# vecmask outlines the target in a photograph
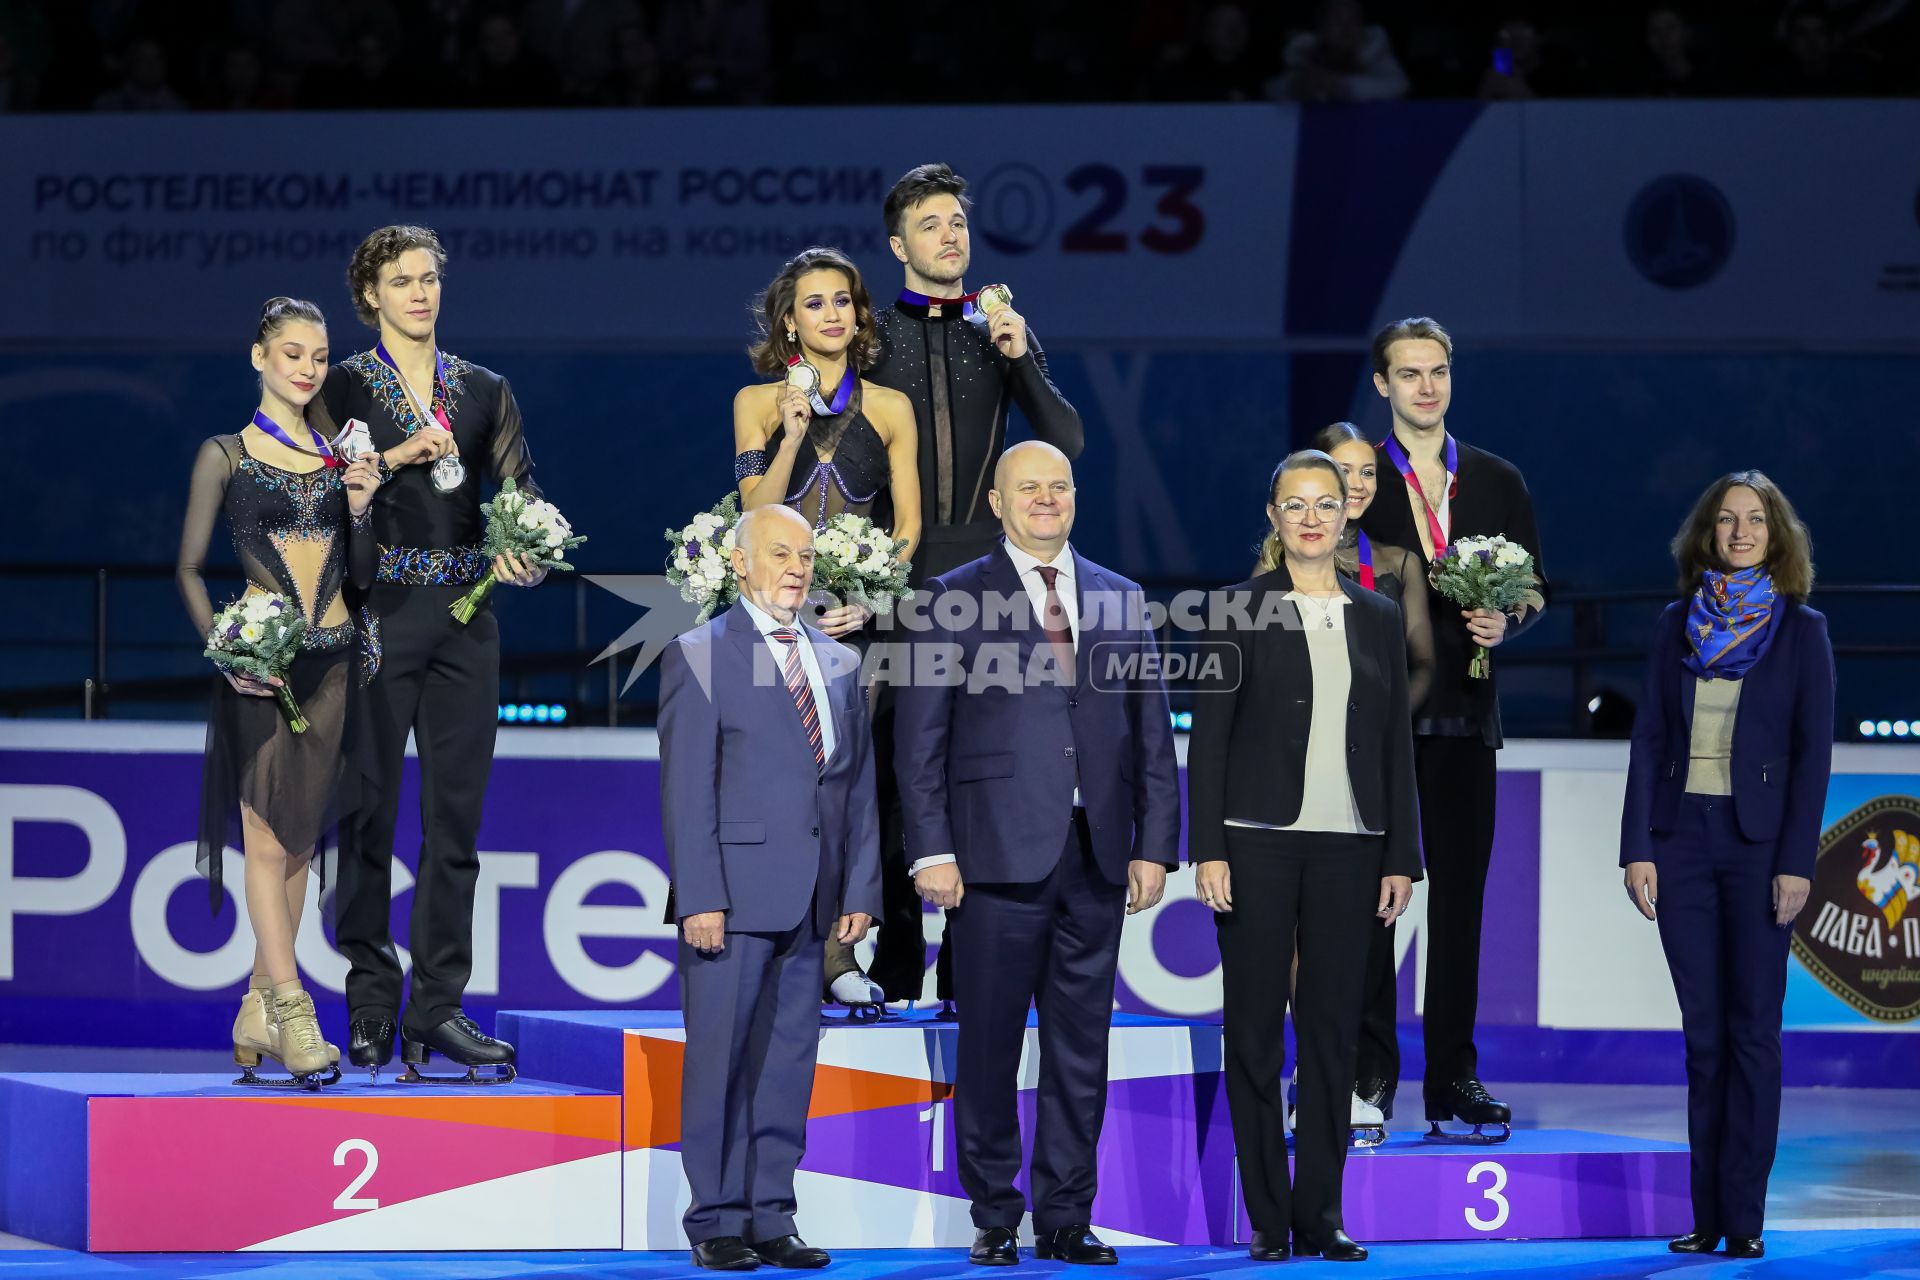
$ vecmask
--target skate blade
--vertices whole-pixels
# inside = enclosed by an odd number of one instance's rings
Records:
[[[325,1072],[316,1072],[303,1075],[291,1075],[287,1078],[263,1077],[256,1075],[254,1065],[241,1064],[242,1075],[233,1081],[233,1085],[260,1088],[316,1091],[336,1083],[342,1078],[338,1066],[330,1066]]]
[[[411,1085],[490,1086],[510,1084],[518,1077],[514,1063],[469,1065],[465,1075],[428,1075],[421,1072],[418,1064],[408,1063],[404,1074],[396,1078],[398,1083]],[[483,1070],[502,1074],[480,1075]]]
[[[1371,1149],[1383,1145],[1386,1139],[1386,1131],[1382,1128],[1373,1127],[1354,1130],[1351,1136],[1351,1147],[1358,1149]]]
[[[1426,1141],[1448,1145],[1490,1146],[1507,1142],[1511,1136],[1511,1125],[1504,1122],[1493,1122],[1483,1125],[1475,1125],[1472,1131],[1467,1133],[1450,1132],[1442,1129],[1440,1121],[1432,1121],[1430,1131],[1424,1136]],[[1490,1128],[1498,1128],[1498,1134],[1485,1132]]]

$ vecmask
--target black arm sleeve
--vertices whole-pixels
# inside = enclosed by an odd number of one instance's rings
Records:
[[[1409,701],[1414,715],[1418,714],[1432,685],[1436,665],[1428,588],[1420,555],[1402,548],[1393,548],[1402,556],[1402,563],[1394,571],[1403,584],[1400,605],[1405,643]]]
[[[218,438],[210,438],[201,445],[192,470],[188,502],[176,562],[176,582],[187,611],[199,637],[204,639],[213,622],[214,612],[203,574],[213,532],[223,510],[226,491],[235,463]]]
[[[1509,477],[1512,488],[1508,506],[1508,518],[1504,532],[1510,542],[1517,542],[1534,556],[1534,572],[1539,580],[1538,589],[1544,601],[1549,602],[1551,598],[1533,503],[1523,477],[1515,468]],[[1511,626],[1505,638],[1510,641],[1532,627],[1544,613],[1544,603],[1541,609],[1527,609],[1517,623]]]
[[[1081,416],[1051,381],[1045,354],[1036,336],[1029,330],[1027,355],[1007,362],[1009,384],[1013,398],[1027,418],[1037,438],[1058,448],[1071,460],[1079,456],[1084,446],[1084,430]]]
[[[512,477],[519,489],[535,500],[544,496],[532,474],[533,464],[524,436],[522,414],[509,384],[503,377],[500,382],[491,437],[489,465],[497,483]]]

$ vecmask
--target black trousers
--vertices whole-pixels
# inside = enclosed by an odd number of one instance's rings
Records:
[[[1030,1004],[1038,1007],[1039,1071],[1031,1175],[1034,1230],[1042,1233],[1089,1222],[1097,1185],[1096,1152],[1106,1107],[1109,1028],[1127,886],[1109,883],[1094,862],[1084,811],[1077,809],[1060,858],[1050,878],[1033,884],[967,883],[962,906],[948,913],[957,947],[954,975],[960,1017],[954,1094],[957,1170],[977,1227],[1019,1227],[1026,1204],[1014,1184],[1023,1160],[1017,1109],[1019,1067]]]
[[[1423,1017],[1427,1084],[1435,1085],[1478,1074],[1474,1034],[1477,1011],[1484,896],[1494,837],[1496,789],[1496,752],[1477,737],[1415,737],[1415,761],[1426,875],[1428,948]]]
[[[1397,923],[1372,930],[1362,988],[1360,1025],[1355,1070],[1355,1092],[1367,1096],[1381,1094],[1380,1104],[1386,1118],[1391,1119],[1402,1062],[1398,1037],[1398,1005],[1397,972],[1394,963]]]
[[[381,585],[374,590],[373,607],[380,617],[383,651],[379,673],[366,692],[365,737],[360,746],[373,791],[341,843],[336,909],[337,945],[350,964],[346,995],[352,1016],[399,1013],[403,975],[390,930],[391,867],[406,742],[411,730],[420,760],[422,839],[408,936],[413,970],[406,1024],[415,1031],[430,1028],[458,1011],[471,969],[473,904],[479,865],[476,843],[497,735],[499,648],[497,621],[489,605],[463,626],[448,611],[466,588]]]
[[[1772,898],[1773,845],[1746,841],[1735,823],[1731,797],[1685,795],[1675,830],[1655,839],[1652,858],[1658,874],[1657,923],[1681,1010],[1686,1062],[1692,1202],[1696,1229],[1713,1235],[1762,1236],[1766,1189],[1776,1150],[1782,1087],[1781,1030],[1791,932],[1775,925]]]
[[[883,905],[869,976],[882,987],[890,1000],[916,1000],[921,996],[926,968],[923,917],[924,907],[907,872],[904,835],[904,816],[894,769],[894,703],[892,687],[884,684],[876,692],[872,720],[874,744],[876,795],[879,827]]]
[[[1320,1242],[1343,1225],[1341,1185],[1349,1138],[1350,1097],[1369,934],[1386,932],[1376,920],[1383,841],[1377,836],[1227,829],[1233,910],[1216,916],[1223,980],[1227,1092],[1245,1203],[1254,1229],[1281,1238],[1295,1230]],[[1299,1059],[1295,1144],[1297,1175],[1290,1180],[1286,1149],[1284,1028],[1288,1004],[1288,978],[1297,942],[1299,965],[1294,1013]]]

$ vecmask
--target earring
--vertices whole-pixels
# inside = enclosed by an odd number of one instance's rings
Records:
[[[786,332],[787,341],[791,343],[795,342],[797,335],[796,330],[792,328],[788,328]]]

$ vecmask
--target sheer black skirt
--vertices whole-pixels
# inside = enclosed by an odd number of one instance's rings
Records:
[[[349,770],[346,750],[356,698],[356,645],[348,644],[327,650],[306,651],[296,658],[285,678],[309,727],[300,735],[291,731],[278,699],[240,694],[222,676],[215,677],[209,705],[196,865],[209,882],[210,905],[217,915],[223,892],[223,849],[245,850],[241,814],[243,806],[261,819],[291,856],[312,848],[316,872],[324,874],[324,856],[341,818],[357,807],[357,774]]]

